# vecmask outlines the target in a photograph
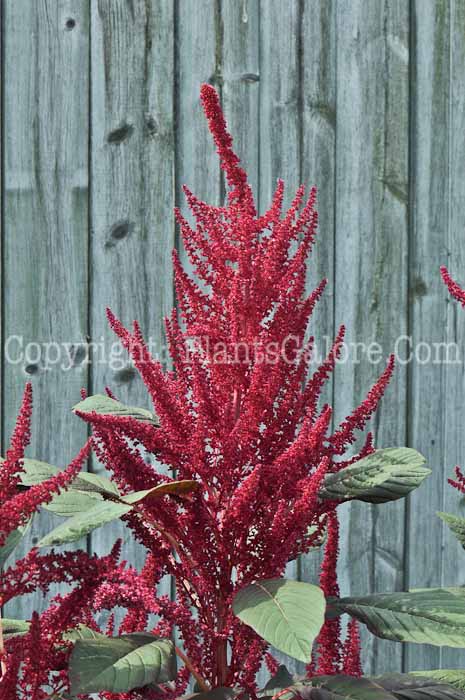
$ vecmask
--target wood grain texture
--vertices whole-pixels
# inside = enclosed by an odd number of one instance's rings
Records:
[[[463,127],[463,95],[458,82],[464,68],[463,33],[465,24],[463,3],[443,1],[432,4],[414,3],[412,114],[412,162],[411,166],[412,208],[410,275],[411,311],[411,335],[420,355],[412,365],[410,376],[411,407],[410,416],[410,443],[425,454],[433,471],[427,487],[412,496],[409,512],[409,546],[407,554],[410,587],[464,583],[464,556],[444,527],[433,516],[438,509],[458,513],[461,501],[445,481],[456,463],[464,463],[463,422],[463,374],[464,326],[460,311],[448,297],[438,273],[438,264],[448,264],[455,275],[463,280],[464,263],[463,248]],[[463,652],[415,646],[407,651],[408,668],[434,668],[440,665],[463,665]],[[461,357],[458,363],[428,360],[428,349],[435,354],[434,344],[456,341]]]
[[[10,436],[26,382],[32,380],[35,399],[32,439],[27,455],[62,466],[73,458],[85,441],[86,431],[69,409],[79,398],[79,389],[87,384],[87,367],[83,346],[87,330],[87,230],[88,56],[89,34],[87,3],[83,1],[39,0],[31,5],[27,0],[8,1],[3,6],[4,70],[11,77],[4,86],[4,271],[4,338],[19,336],[10,346],[11,361],[4,364],[3,426],[6,436]],[[41,594],[35,594],[9,604],[7,612],[13,617],[30,617],[32,608],[41,609],[45,602]],[[44,515],[34,521],[34,525],[19,553],[25,553],[40,536],[52,528],[52,519]],[[70,356],[55,347],[48,364],[43,343],[68,344]],[[30,346],[31,354],[25,352],[28,342],[40,345]]]
[[[177,73],[176,78],[177,92],[176,188],[177,200],[184,215],[189,216],[181,186],[186,184],[195,195],[212,204],[219,204],[221,200],[221,182],[218,158],[201,106],[199,97],[201,83],[209,83],[218,88],[222,83],[221,65],[222,25],[218,2],[214,0],[180,0],[177,12],[177,52],[176,59]],[[181,245],[180,251],[183,262],[187,263]]]
[[[407,278],[408,233],[407,224],[408,137],[408,5],[402,0],[388,0],[372,3],[355,0],[339,0],[337,22],[337,63],[336,166],[335,321],[347,325],[348,360],[337,368],[335,386],[335,417],[339,423],[362,399],[384,367],[386,356],[394,349],[396,338],[407,330]],[[342,521],[341,555],[340,560],[341,586],[344,593],[363,594],[371,590],[380,591],[403,589],[404,503],[400,502],[376,508],[356,503],[346,508]],[[399,366],[372,425],[378,446],[404,445],[406,438],[406,368]],[[402,648],[398,645],[378,643],[371,635],[363,634],[365,671],[382,671],[400,666]],[[380,351],[374,363],[366,353],[356,354],[350,343],[379,343]]]
[[[463,88],[463,77],[465,70],[465,2],[454,0],[450,3],[450,27],[449,104],[448,138],[449,142],[448,194],[447,256],[440,260],[451,268],[451,272],[465,285],[465,248],[464,243],[465,221],[463,206],[465,199],[465,161],[463,157],[465,150],[465,92]],[[443,303],[442,311],[446,326],[447,342],[450,346],[449,361],[446,366],[445,389],[445,418],[443,423],[445,432],[443,465],[445,473],[444,480],[451,475],[454,465],[459,464],[465,467],[465,437],[463,429],[465,413],[465,377],[463,361],[465,354],[465,310],[448,298],[443,289],[437,299]],[[442,585],[465,585],[465,551],[445,527],[443,543]],[[443,511],[465,515],[465,504],[459,493],[445,484]],[[464,662],[464,651],[444,648],[441,654],[441,665],[446,668],[461,667]],[[431,466],[441,469],[440,462]],[[431,260],[435,268],[437,261]]]
[[[91,384],[93,392],[98,393],[110,386],[119,400],[146,408],[150,407],[148,393],[125,353],[119,355],[115,337],[107,325],[104,311],[107,306],[128,326],[136,318],[155,355],[163,357],[164,339],[163,319],[173,307],[173,287],[171,271],[171,252],[174,245],[173,207],[174,203],[174,121],[172,79],[174,63],[173,3],[169,0],[133,0],[94,0],[92,4],[91,33],[92,37],[91,166],[91,336],[97,342],[103,341],[107,356],[102,363],[96,356],[92,368]],[[146,555],[141,547],[136,547],[128,530],[121,525],[98,530],[92,535],[91,548],[100,553],[107,552],[118,535],[124,538],[123,555],[138,567]],[[169,593],[171,583],[166,580],[160,593]]]
[[[222,102],[227,118],[230,131],[234,139],[234,146],[247,172],[255,196],[258,197],[259,162],[259,94],[260,90],[259,45],[259,0],[223,0],[221,6],[222,42]]]

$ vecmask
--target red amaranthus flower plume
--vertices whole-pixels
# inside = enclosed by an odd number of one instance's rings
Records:
[[[440,269],[442,278],[452,297],[458,301],[461,305],[465,307],[465,291],[450,275],[447,267],[443,266]],[[455,466],[455,479],[448,479],[448,483],[460,492],[460,493],[465,494],[465,476],[462,472],[459,466]]]
[[[253,581],[282,575],[288,562],[317,545],[330,518],[332,539],[322,576],[332,590],[336,587],[337,520],[333,503],[319,499],[318,493],[325,474],[339,470],[359,457],[343,457],[375,410],[393,371],[393,357],[365,400],[331,433],[331,406],[319,406],[320,394],[335,366],[345,334],[342,326],[326,361],[309,377],[313,340],[305,340],[311,314],[327,283],[324,279],[310,295],[306,290],[306,263],[317,231],[316,191],[300,187],[288,211],[282,212],[284,185],[279,181],[269,210],[258,215],[249,183],[234,151],[216,91],[209,85],[202,85],[201,100],[229,188],[227,205],[209,206],[184,187],[194,224],[176,210],[176,216],[195,277],[183,269],[177,253],[172,253],[179,310],[165,321],[173,368],[170,372],[150,355],[137,322],[130,331],[108,310],[109,322],[130,354],[144,381],[160,421],[160,428],[131,418],[80,412],[81,417],[93,424],[95,449],[123,491],[146,488],[168,480],[145,463],[137,446],[138,442],[183,479],[195,479],[201,487],[190,499],[165,499],[164,507],[147,502],[141,507],[144,517],[124,516],[162,570],[177,577],[177,601],[163,601],[163,614],[169,626],[177,625],[192,667],[213,686],[237,685],[255,692],[255,676],[267,650],[264,642],[232,616],[231,605],[234,592]],[[353,629],[344,654],[336,627],[323,635],[321,667],[332,673],[350,665],[348,659],[358,641]],[[338,647],[330,652],[326,648],[328,634]],[[369,434],[362,455],[373,451]]]
[[[451,277],[446,267],[442,266],[440,269],[441,275],[452,297],[454,298],[462,304],[462,306],[465,306],[465,290],[461,288],[459,284]]]

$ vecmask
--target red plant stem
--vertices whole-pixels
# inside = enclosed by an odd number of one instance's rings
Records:
[[[175,653],[182,661],[191,674],[195,679],[202,691],[206,692],[210,692],[210,687],[203,677],[197,672],[189,658],[177,647],[175,647]]]
[[[221,687],[226,684],[228,671],[227,658],[227,639],[220,639],[217,644],[216,655],[216,668],[217,686]],[[224,629],[224,619],[225,613],[223,597],[220,595],[218,606],[218,631],[221,635]]]

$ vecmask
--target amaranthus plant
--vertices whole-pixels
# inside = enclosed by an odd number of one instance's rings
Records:
[[[327,282],[306,294],[307,260],[317,231],[316,192],[300,187],[289,209],[283,213],[284,184],[279,181],[269,210],[259,215],[246,174],[235,155],[216,91],[204,84],[201,99],[229,190],[225,206],[209,206],[184,187],[194,224],[175,211],[193,275],[184,269],[176,252],[173,257],[178,307],[165,322],[173,369],[167,370],[150,354],[137,321],[129,330],[108,310],[109,321],[143,379],[152,405],[151,410],[123,406],[111,392],[81,399],[74,412],[92,426],[91,446],[112,479],[77,471],[87,454],[88,446],[63,474],[48,465],[24,459],[24,448],[29,433],[30,391],[28,387],[16,430],[0,474],[2,544],[8,547],[40,503],[67,519],[39,542],[36,549],[0,576],[0,595],[3,603],[38,587],[45,591],[52,582],[76,583],[70,593],[54,598],[49,608],[28,621],[6,621],[0,698],[88,697],[95,692],[103,698],[170,698],[182,694],[192,678],[198,691],[257,697],[257,674],[264,661],[273,677],[263,694],[273,696],[294,684],[289,693],[316,699],[354,697],[409,698],[408,684],[417,686],[415,697],[432,697],[431,681],[392,678],[377,682],[361,678],[358,620],[379,636],[396,640],[465,646],[465,603],[450,591],[392,594],[356,599],[338,598],[338,505],[354,498],[376,504],[404,497],[428,475],[423,458],[413,450],[397,448],[375,451],[369,432],[360,451],[352,452],[359,431],[363,431],[383,395],[393,370],[393,358],[360,405],[340,425],[332,426],[332,406],[320,404],[321,394],[335,367],[345,336],[341,326],[326,360],[312,372],[313,338],[307,339],[309,320]],[[118,562],[119,544],[101,560],[83,552],[39,554],[40,549],[75,541],[116,518],[121,518],[148,552],[141,572]],[[324,549],[320,581],[313,584],[282,579],[287,563],[321,545]],[[307,679],[296,684],[278,669],[273,647],[307,664]],[[113,615],[106,630],[97,629],[95,612],[123,607],[127,612],[117,626]],[[167,574],[176,582],[174,601],[157,593],[158,583]],[[452,625],[450,609],[463,616],[463,628]],[[340,622],[342,612],[353,616],[345,635]],[[156,457],[159,468],[145,461],[147,452]],[[183,664],[176,676],[175,657]]]

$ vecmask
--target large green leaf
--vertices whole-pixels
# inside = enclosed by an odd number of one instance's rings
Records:
[[[259,692],[259,696],[269,698],[279,696],[280,700],[429,700],[465,700],[465,695],[458,689],[423,676],[417,678],[407,674],[390,674],[379,677],[370,677],[356,678],[342,675],[330,676],[318,676],[311,679],[305,679],[293,678],[291,684],[285,685],[270,681],[266,688]]]
[[[411,672],[411,675],[424,677],[433,679],[439,682],[445,683],[462,691],[465,691],[465,670],[459,669],[440,669],[436,670],[426,671]]]
[[[80,491],[76,489],[72,489],[62,492],[54,496],[52,501],[49,504],[42,506],[47,510],[61,517],[71,517],[77,514],[90,510],[103,501],[102,496],[98,493],[92,493]]]
[[[94,412],[100,415],[111,415],[119,417],[129,417],[158,426],[159,422],[157,416],[151,411],[145,409],[125,405],[105,395],[100,394],[96,394],[85,399],[73,407],[73,411],[85,414],[90,414]]]
[[[346,501],[355,499],[371,503],[382,503],[402,498],[419,486],[431,471],[423,466],[425,461],[422,455],[410,448],[388,448],[378,450],[348,467],[336,473],[327,475],[319,495],[322,499]]]
[[[38,542],[38,547],[54,546],[73,542],[78,540],[97,528],[121,517],[127,513],[132,509],[131,505],[109,501],[101,501],[94,507],[82,513],[79,513],[58,526]]]
[[[75,489],[84,492],[96,493],[111,497],[120,497],[120,492],[116,485],[109,479],[101,475],[83,471],[79,473],[72,483],[68,485],[67,490]],[[44,482],[60,473],[61,470],[55,466],[39,460],[24,458],[22,467],[22,470],[19,475],[21,485],[28,488]],[[46,508],[53,512],[57,512],[49,504]],[[0,457],[0,464],[4,461],[4,457]]]
[[[390,692],[399,700],[465,700],[465,696],[460,689],[444,683],[438,679],[429,678],[427,672],[419,672],[415,677],[409,674],[389,674],[373,678],[371,680]]]
[[[400,642],[412,642],[440,646],[465,647],[465,588],[446,588],[442,589],[422,589],[404,593],[381,594],[355,598],[329,599],[327,612],[329,616],[347,613],[366,625],[371,632],[379,637]]]
[[[29,487],[39,484],[57,475],[61,471],[56,467],[44,462],[33,459],[25,458],[23,461],[23,470],[20,474],[21,485]]]
[[[80,491],[85,491],[98,493],[111,496],[120,496],[119,491],[116,485],[109,479],[100,475],[87,472],[80,472],[78,475],[68,487],[68,489],[76,489]],[[20,481],[22,486],[29,487],[42,483],[60,473],[60,469],[45,462],[33,459],[25,458],[23,461],[23,470],[20,474]],[[1,457],[0,461],[4,461]]]
[[[279,650],[305,663],[310,661],[313,642],[319,632],[324,621],[325,599],[321,589],[311,584],[283,579],[269,579],[256,582],[239,591],[234,598],[233,605],[234,614],[243,622],[251,627],[265,640]]]
[[[449,528],[459,541],[461,545],[465,548],[465,518],[459,517],[449,513],[439,512],[438,515],[448,526]]]
[[[3,569],[7,560],[19,544],[27,532],[29,528],[32,521],[32,517],[26,525],[20,527],[10,533],[4,543],[0,548],[0,571]]]
[[[116,693],[122,693],[154,683],[159,684],[174,680],[176,676],[176,659],[172,642],[165,639],[159,639],[147,633],[136,633],[119,637],[91,640],[78,640],[72,651],[69,664],[69,672],[72,695],[105,691]]]
[[[83,624],[79,624],[77,627],[67,631],[63,636],[66,641],[70,641],[75,642],[79,640],[90,640],[109,639],[106,635],[94,630]]]
[[[26,634],[29,630],[30,626],[29,622],[24,620],[10,619],[1,619],[2,630],[4,639],[6,640],[12,637]]]
[[[116,485],[109,479],[101,475],[83,471],[79,473],[75,480],[71,483],[71,488],[75,488],[81,491],[95,492],[103,495],[114,496],[119,496],[120,493]]]

